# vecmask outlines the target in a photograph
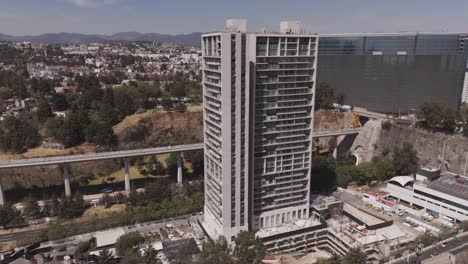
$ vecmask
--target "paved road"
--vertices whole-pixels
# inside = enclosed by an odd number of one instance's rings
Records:
[[[40,230],[42,229],[38,229],[36,230],[32,230],[20,232],[5,234],[0,235],[0,243],[4,243],[8,242],[26,240],[24,239],[32,238],[42,231]]]
[[[468,243],[468,236],[464,236],[460,241],[451,241],[447,243],[447,247],[443,248],[443,247],[439,245],[434,248],[424,251],[421,256],[421,261],[427,260],[432,258],[431,254],[435,252],[441,255],[446,252],[448,252],[452,250],[457,247],[458,247],[466,243]],[[416,263],[416,256],[412,256],[409,263]],[[397,262],[391,263],[394,264],[403,264],[408,263],[402,260]]]
[[[191,214],[187,214],[173,218],[164,219],[145,223],[141,223],[133,225],[128,226],[124,226],[125,229],[130,230],[135,229],[145,234],[150,232],[150,231],[154,232],[159,230],[159,228],[164,227],[166,223],[171,223],[175,226],[186,225],[188,224],[187,220],[193,217]],[[42,229],[37,229],[35,230],[31,230],[27,231],[4,234],[0,235],[0,243],[13,242],[35,237],[39,233],[40,233]]]
[[[204,143],[198,143],[196,144],[182,145],[162,147],[131,150],[107,152],[93,153],[74,155],[50,157],[24,159],[14,160],[0,161],[0,169],[4,169],[24,167],[40,166],[51,165],[66,164],[90,161],[104,160],[122,158],[127,158],[151,155],[163,154],[195,150],[200,150],[204,148]]]
[[[349,129],[334,131],[323,131],[315,132],[311,135],[315,138],[325,137],[334,136],[346,135],[357,134],[361,131],[361,128],[351,128],[353,129]]]

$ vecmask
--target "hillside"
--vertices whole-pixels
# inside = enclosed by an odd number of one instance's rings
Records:
[[[203,131],[202,112],[196,107],[194,112],[179,113],[175,112],[158,112],[148,111],[144,113],[129,116],[113,128],[118,139],[120,149],[129,149],[181,144],[199,142],[203,141]],[[19,189],[27,189],[38,187],[59,186],[63,184],[63,178],[59,169],[56,165],[47,167],[36,167],[5,170],[0,170],[0,176],[4,190]],[[108,161],[84,163],[72,165],[71,172],[74,177],[85,177],[93,174],[96,176],[108,174],[121,169],[121,164],[117,161]],[[59,150],[51,150],[39,148],[32,149],[21,155],[0,154],[0,159],[14,159],[47,156],[67,155],[91,152],[95,150],[87,144],[73,149]]]
[[[149,112],[133,115],[126,118],[120,123],[114,127],[114,131],[117,136],[120,150],[130,149],[182,144],[195,143],[203,141],[203,116],[200,110],[195,112],[187,112],[183,113],[173,112]]]

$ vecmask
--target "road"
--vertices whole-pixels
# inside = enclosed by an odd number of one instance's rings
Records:
[[[159,230],[159,228],[164,227],[166,223],[170,223],[175,226],[179,226],[188,224],[187,220],[193,217],[189,214],[187,215],[183,215],[178,217],[159,220],[145,223],[141,223],[133,225],[128,226],[124,226],[125,229],[130,230],[137,230],[145,234]],[[37,229],[35,230],[31,230],[19,232],[4,234],[0,234],[0,243],[4,243],[16,241],[20,241],[26,239],[34,237],[42,231],[42,229]]]
[[[201,150],[205,147],[203,143],[196,143],[198,144],[179,145],[154,148],[150,148],[131,150],[118,151],[94,153],[49,157],[35,158],[0,161],[0,169],[5,169],[25,167],[40,166],[77,163],[82,162],[103,160],[127,158],[151,155],[165,154],[170,153],[197,150]]]
[[[201,150],[205,147],[203,143],[196,143],[198,144],[193,144],[169,146],[163,147],[129,150],[106,152],[71,155],[63,156],[47,157],[0,161],[0,169],[6,169],[26,167],[41,166],[65,164],[77,163],[82,162],[104,160],[129,158],[142,156],[163,154],[196,150]],[[348,129],[336,131],[325,131],[312,133],[314,138],[321,137],[336,136],[343,135],[358,134],[361,130],[361,128],[355,128],[353,129]]]
[[[422,261],[426,260],[425,263],[429,262],[427,260],[433,258],[431,256],[431,254],[435,252],[441,255],[444,253],[448,252],[466,243],[468,243],[468,236],[464,236],[466,237],[462,237],[460,241],[457,241],[453,240],[447,243],[447,245],[444,249],[441,245],[438,245],[434,248],[423,251],[422,255],[421,256],[421,261]],[[392,264],[403,264],[407,263],[406,261],[402,260],[397,262],[392,262]],[[416,263],[416,256],[412,256],[409,263]]]
[[[312,137],[316,138],[325,137],[336,136],[345,135],[358,134],[361,130],[361,128],[354,128],[350,129],[347,129],[335,131],[324,131],[314,132],[312,135]]]
[[[1,234],[0,237],[0,243],[5,243],[15,241],[19,241],[24,240],[30,238],[32,238],[42,231],[40,230],[42,229],[38,229],[34,230],[31,230],[19,232],[5,234]]]

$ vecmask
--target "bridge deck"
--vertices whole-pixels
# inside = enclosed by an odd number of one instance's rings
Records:
[[[0,161],[0,169],[17,168],[22,167],[43,166],[50,165],[67,164],[83,162],[124,158],[138,157],[141,156],[163,154],[195,150],[200,150],[204,148],[204,143],[196,143],[198,144],[181,145],[162,147],[131,150],[116,151],[110,152],[93,153],[73,155],[37,158],[22,159],[14,160]]]
[[[163,154],[195,150],[200,150],[204,148],[204,143],[196,143],[198,144],[181,145],[141,149],[106,152],[82,154],[75,155],[61,156],[23,159],[0,161],[0,169],[7,169],[24,167],[43,166],[52,165],[67,164],[92,161],[128,158],[141,156]],[[354,129],[349,129],[337,131],[326,131],[316,132],[313,134],[313,138],[344,135],[357,134],[362,128],[356,128]]]

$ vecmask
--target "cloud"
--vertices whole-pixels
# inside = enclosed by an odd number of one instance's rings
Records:
[[[69,0],[71,3],[78,7],[85,8],[96,8],[100,6],[105,5],[113,4],[116,1],[112,0]]]

